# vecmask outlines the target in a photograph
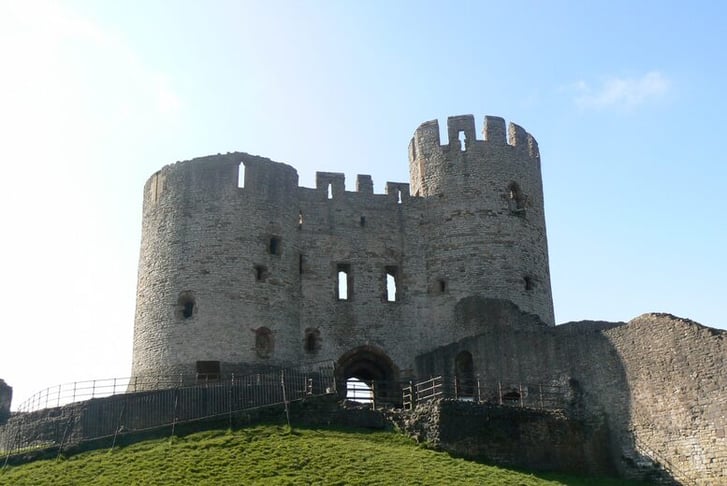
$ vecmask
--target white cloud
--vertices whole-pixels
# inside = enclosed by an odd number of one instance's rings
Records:
[[[586,82],[581,80],[573,84],[573,88],[576,92],[575,103],[581,108],[589,109],[610,108],[620,108],[631,109],[637,106],[662,98],[669,92],[671,84],[668,78],[658,71],[650,71],[642,76],[635,78],[621,78],[615,77],[607,79],[598,86],[594,88]]]

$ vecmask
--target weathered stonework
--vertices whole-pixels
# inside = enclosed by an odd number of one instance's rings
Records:
[[[10,415],[10,410],[12,399],[12,388],[6,384],[4,380],[0,379],[0,425],[6,422]]]
[[[146,181],[132,374],[168,377],[195,376],[212,379],[274,367],[336,361],[339,377],[378,380],[395,401],[397,389],[388,383],[439,375],[459,376],[464,370],[484,384],[538,383],[563,387],[571,401],[569,415],[597,438],[607,436],[609,460],[598,450],[595,470],[607,462],[628,477],[652,477],[658,461],[672,477],[706,485],[717,484],[727,475],[727,365],[726,333],[668,315],[647,314],[627,323],[585,322],[554,326],[538,143],[519,127],[496,117],[485,117],[484,140],[477,140],[472,115],[448,118],[448,140],[442,145],[436,120],[420,125],[409,145],[410,183],[386,182],[386,194],[374,194],[371,176],[358,175],[355,191],[346,191],[343,174],[317,172],[315,188],[298,187],[298,174],[291,166],[244,153],[211,156],[166,166]],[[244,166],[244,184],[237,184],[240,165]],[[387,280],[395,280],[396,293],[388,292]],[[558,462],[568,463],[565,445]]]
[[[345,377],[396,380],[410,377],[416,355],[480,332],[489,325],[458,320],[453,310],[463,300],[476,294],[509,301],[552,327],[554,321],[548,262],[539,153],[534,138],[512,123],[507,141],[504,119],[485,117],[484,140],[476,140],[473,116],[461,116],[448,118],[449,142],[441,145],[437,121],[427,122],[416,130],[409,147],[411,184],[386,182],[386,194],[374,194],[370,176],[358,175],[356,191],[345,191],[343,173],[317,173],[316,188],[298,187],[298,174],[291,166],[243,153],[212,156],[166,166],[150,178],[144,189],[144,212],[134,340],[133,375],[195,374],[197,363],[219,361],[221,374],[240,373],[264,367],[337,360]],[[347,298],[338,294],[339,272],[344,272],[348,286]],[[395,296],[387,296],[387,275],[396,280]],[[244,187],[238,187],[238,169],[244,164]]]

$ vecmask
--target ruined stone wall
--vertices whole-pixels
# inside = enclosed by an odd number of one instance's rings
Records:
[[[481,321],[457,322],[452,311],[460,300],[476,294],[510,300],[552,325],[553,319],[545,234],[539,155],[533,138],[512,124],[510,144],[505,143],[503,119],[488,117],[484,140],[476,140],[472,116],[449,118],[450,145],[440,146],[438,132],[436,139],[422,134],[437,123],[432,121],[418,129],[410,147],[417,152],[409,162],[421,171],[411,176],[419,196],[410,196],[409,184],[387,182],[385,194],[374,194],[370,176],[358,176],[355,191],[346,191],[343,173],[317,173],[316,188],[298,187],[298,175],[291,166],[242,153],[212,156],[166,166],[147,181],[145,195],[134,342],[133,374],[194,374],[197,361],[220,361],[222,373],[241,373],[268,366],[335,360],[359,348],[379,352],[391,361],[387,380],[410,376],[416,355],[481,331]],[[338,295],[337,273],[341,270],[348,272],[349,294],[345,300]],[[396,277],[396,301],[387,300],[387,272]],[[456,133],[464,126],[469,140],[460,148]],[[241,163],[245,171],[243,187],[238,187],[237,173]]]
[[[584,322],[552,327],[539,326],[532,316],[521,312],[510,303],[476,299],[458,310],[461,319],[480,319],[501,324],[489,326],[481,335],[469,337],[417,358],[416,373],[421,376],[444,374],[454,375],[457,356],[464,351],[472,354],[475,374],[489,390],[497,389],[492,382],[499,382],[506,390],[524,382],[524,393],[535,393],[534,384],[541,383],[559,385],[569,399],[568,409],[594,426],[603,421],[608,427],[611,446],[611,461],[625,477],[648,478],[654,471],[654,462],[663,464],[669,474],[677,479],[708,485],[720,484],[719,479],[727,476],[727,438],[727,374],[725,370],[727,355],[725,332],[671,316],[654,314],[642,316],[627,323]]]
[[[628,381],[629,403],[629,424],[639,448],[667,464],[675,475],[693,479],[698,484],[711,485],[722,484],[727,475],[727,332],[706,327],[691,321],[666,314],[647,314],[630,321],[628,325],[608,330],[604,332],[618,354]]]
[[[418,405],[412,412],[403,413],[398,424],[401,430],[420,441],[462,457],[486,461],[500,465],[542,471],[556,471],[600,475],[615,475],[615,470],[611,462],[608,433],[603,424],[593,425],[579,418],[569,417],[561,411],[549,411],[454,400],[435,400]]]

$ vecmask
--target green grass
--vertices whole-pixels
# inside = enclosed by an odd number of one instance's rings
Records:
[[[87,452],[58,460],[44,460],[7,468],[0,472],[0,485],[14,485],[251,485],[323,484],[328,485],[412,485],[416,484],[481,485],[589,485],[612,486],[639,483],[558,476],[554,480],[456,458],[418,446],[406,437],[390,432],[297,429],[292,432],[281,426],[258,426],[234,431],[210,431],[170,439],[145,441],[122,448]]]

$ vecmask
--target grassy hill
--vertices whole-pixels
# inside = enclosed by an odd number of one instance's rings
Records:
[[[232,431],[208,431],[171,439],[151,440],[116,449],[87,452],[57,460],[41,460],[22,465],[7,467],[0,474],[0,485],[24,485],[246,485],[328,484],[365,485],[454,484],[461,485],[568,485],[611,486],[633,484],[617,480],[526,474],[456,458],[418,446],[408,438],[392,432],[373,432],[357,430],[301,429],[290,431],[284,427],[268,425]]]

